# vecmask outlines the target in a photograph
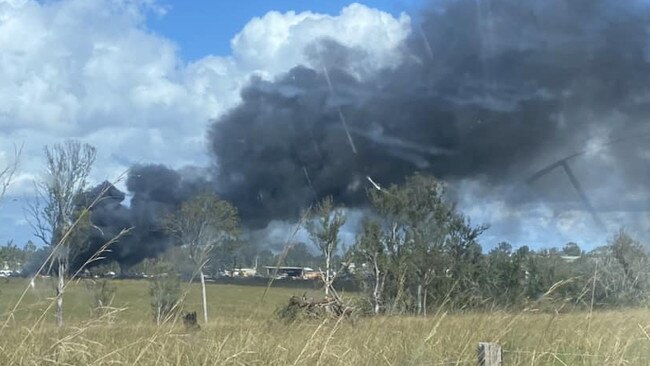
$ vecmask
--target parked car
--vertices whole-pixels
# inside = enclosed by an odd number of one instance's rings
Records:
[[[0,270],[0,277],[4,278],[12,276],[12,274],[13,272],[9,270]]]

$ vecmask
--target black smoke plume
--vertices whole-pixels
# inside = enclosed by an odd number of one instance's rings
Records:
[[[273,81],[255,79],[241,92],[242,103],[212,124],[209,134],[210,149],[216,160],[216,182],[225,197],[236,205],[246,223],[261,227],[271,220],[294,218],[310,203],[329,194],[349,206],[363,205],[367,177],[381,184],[396,183],[415,171],[426,171],[448,180],[473,179],[488,187],[524,181],[539,168],[573,153],[591,148],[594,152],[587,168],[577,169],[585,183],[605,196],[613,193],[602,185],[612,173],[623,178],[617,187],[647,197],[647,183],[650,179],[648,143],[650,100],[650,8],[647,2],[606,0],[461,0],[432,2],[414,21],[412,34],[402,47],[403,56],[400,64],[369,75],[353,71],[364,62],[364,53],[323,39],[306,50],[311,62],[297,67]],[[553,198],[573,207],[581,207],[581,201],[574,195]],[[623,143],[607,145],[602,143],[615,138],[628,139]]]
[[[126,187],[131,198],[128,206],[126,201],[127,195],[108,182],[104,182],[86,193],[85,205],[96,202],[91,209],[91,221],[93,226],[88,229],[89,238],[85,241],[87,246],[76,256],[72,268],[79,268],[106,243],[117,236],[123,229],[131,229],[128,233],[113,244],[101,256],[107,261],[117,261],[121,266],[128,267],[146,258],[152,258],[165,251],[174,242],[164,228],[164,219],[184,202],[200,191],[206,189],[215,189],[195,172],[173,170],[161,165],[143,165],[130,168],[126,183]],[[92,262],[93,266],[103,261]]]
[[[646,1],[588,0],[459,0],[431,2],[414,20],[412,34],[401,47],[402,59],[398,65],[371,73],[358,71],[367,60],[363,51],[346,47],[324,38],[304,50],[311,62],[297,66],[275,80],[254,79],[241,92],[242,103],[212,123],[208,133],[209,148],[216,161],[211,183],[187,172],[177,172],[161,166],[137,166],[132,169],[127,182],[128,195],[112,187],[91,214],[96,227],[86,257],[123,228],[132,227],[130,234],[114,245],[108,257],[127,266],[157,255],[173,244],[161,227],[161,219],[197,191],[210,186],[235,205],[248,229],[262,228],[272,220],[294,219],[311,203],[327,195],[350,207],[363,207],[369,181],[384,185],[398,183],[415,171],[429,172],[448,181],[467,180],[480,183],[485,194],[498,187],[524,185],[532,175],[547,202],[562,209],[585,210],[585,196],[595,212],[648,211],[650,173],[649,118],[650,106],[650,6]],[[508,199],[511,205],[531,202],[536,193],[520,186]],[[535,173],[556,163],[570,170],[571,179],[549,170],[550,178]],[[580,182],[578,195],[570,188],[575,180]],[[96,187],[95,194],[106,187]]]

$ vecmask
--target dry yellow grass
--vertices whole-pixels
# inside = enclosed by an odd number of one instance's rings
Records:
[[[196,332],[186,332],[181,325],[154,326],[149,312],[146,282],[120,282],[115,305],[129,303],[130,307],[117,315],[116,323],[110,324],[102,320],[89,320],[73,310],[82,308],[82,289],[72,287],[66,299],[71,311],[68,326],[60,330],[53,326],[50,319],[31,330],[35,318],[26,311],[0,333],[0,365],[319,365],[470,365],[476,363],[475,349],[478,341],[497,341],[504,347],[504,365],[650,365],[650,311],[641,309],[620,311],[594,312],[590,320],[588,313],[557,314],[501,313],[438,314],[427,318],[407,317],[362,318],[355,321],[304,322],[299,324],[286,324],[273,319],[273,310],[293,293],[302,293],[302,290],[272,289],[264,304],[260,303],[263,287],[209,285],[209,295],[213,305],[211,322]],[[0,310],[6,311],[12,286],[20,287],[14,283],[0,286]],[[197,309],[198,293],[192,287],[185,307]],[[35,313],[37,307],[26,302],[26,307]]]

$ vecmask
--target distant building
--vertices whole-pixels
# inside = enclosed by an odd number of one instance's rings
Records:
[[[318,272],[308,267],[294,267],[286,266],[282,267],[272,266],[265,266],[266,273],[267,277],[285,278],[298,279],[317,279],[319,276]]]
[[[22,267],[22,263],[20,262],[15,262],[3,261],[0,270],[6,273],[19,273]]]
[[[566,256],[561,256],[561,257],[564,261],[568,263],[572,263],[582,257],[580,256],[570,256],[564,255]]]
[[[257,274],[257,269],[255,268],[240,268],[232,271],[232,277],[255,277]]]

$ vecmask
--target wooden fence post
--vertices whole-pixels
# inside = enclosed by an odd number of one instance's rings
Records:
[[[501,348],[497,343],[485,342],[479,342],[477,353],[478,357],[478,366],[502,366],[502,352]]]

